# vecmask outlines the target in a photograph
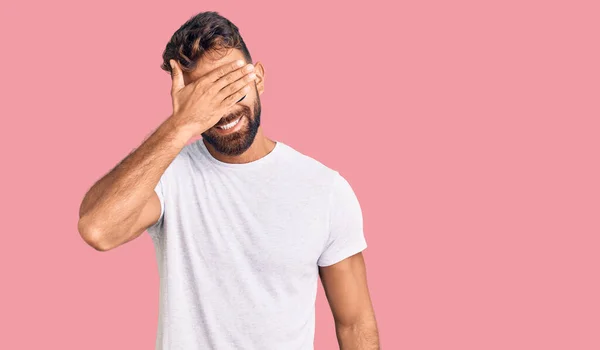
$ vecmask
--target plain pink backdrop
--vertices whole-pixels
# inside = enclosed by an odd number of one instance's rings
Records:
[[[101,253],[87,246],[77,232],[78,207],[86,190],[153,131],[170,114],[170,76],[159,68],[162,52],[170,36],[186,20],[200,11],[215,10],[232,20],[240,29],[255,61],[263,62],[266,70],[262,117],[265,133],[338,170],[350,181],[363,207],[368,277],[384,349],[600,349],[600,185],[600,94],[598,1],[379,1],[227,2],[15,1],[1,4],[1,68],[2,236],[0,317],[3,349],[153,349],[158,316],[158,275],[152,242],[147,234],[115,250]],[[315,349],[337,349],[331,314],[319,285]]]

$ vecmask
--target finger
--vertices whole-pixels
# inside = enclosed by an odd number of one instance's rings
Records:
[[[217,98],[221,98],[224,99],[231,95],[235,93],[251,82],[256,79],[256,74],[252,72],[243,76],[243,77],[226,86],[217,93]]]
[[[234,93],[225,98],[222,102],[222,106],[229,107],[235,104],[243,97],[249,93],[250,89],[250,85],[246,84],[240,89]]]
[[[238,69],[227,74],[214,83],[215,85],[215,89],[219,90],[227,89],[229,85],[233,84],[240,79],[251,74],[253,74],[254,68],[253,64],[248,64],[242,68]],[[233,90],[230,90],[228,94],[238,90],[239,87]]]
[[[218,67],[206,75],[206,79],[211,83],[215,82],[226,75],[233,71],[243,67],[245,63],[244,60],[236,60],[236,61],[224,64]]]
[[[183,77],[181,69],[177,61],[173,59],[170,59],[169,62],[172,68],[172,93],[174,93],[180,90],[185,86]]]

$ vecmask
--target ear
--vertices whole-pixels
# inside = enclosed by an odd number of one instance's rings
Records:
[[[262,63],[258,62],[257,61],[254,65],[254,74],[255,72],[257,78],[255,80],[256,87],[259,94],[260,95],[262,94],[264,90],[264,86],[265,72]]]

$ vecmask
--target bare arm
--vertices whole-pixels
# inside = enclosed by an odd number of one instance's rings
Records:
[[[249,91],[250,85],[256,77],[251,74],[254,67],[250,64],[245,66],[243,61],[229,62],[186,85],[181,68],[176,60],[171,60],[172,74],[172,83],[171,94],[173,101],[173,113],[151,136],[107,174],[94,184],[85,196],[81,204],[79,213],[78,230],[82,238],[90,245],[100,251],[110,250],[135,238],[150,226],[158,221],[160,214],[160,202],[154,190],[163,174],[191,137],[201,134],[217,123],[225,112]]]
[[[92,186],[85,196],[80,207],[78,229],[83,239],[94,248],[101,251],[112,249],[137,237],[146,229],[157,221],[160,215],[160,203],[154,189],[165,170],[185,145],[192,135],[188,130],[176,124],[174,118],[170,117],[158,127],[158,129],[137,148],[108,173]]]
[[[366,269],[362,253],[358,253],[330,266],[320,267],[319,271],[326,296],[334,317],[338,342],[341,350],[379,350],[380,346],[377,325],[368,289],[366,275]]]

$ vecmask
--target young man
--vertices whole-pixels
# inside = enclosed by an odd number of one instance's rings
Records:
[[[267,138],[260,127],[261,107],[259,96],[263,93],[265,76],[262,63],[250,64],[252,59],[235,25],[215,12],[205,12],[192,17],[174,34],[163,55],[163,68],[172,74],[173,112],[146,141],[94,185],[85,196],[80,209],[79,231],[83,239],[97,250],[106,251],[132,240],[147,230],[155,245],[160,277],[160,299],[156,349],[209,349],[304,350],[313,349],[317,284],[320,275],[335,321],[337,338],[341,349],[379,349],[378,331],[368,289],[362,251],[366,248],[361,209],[351,186],[340,174],[282,142]],[[198,134],[203,138],[188,144]]]

